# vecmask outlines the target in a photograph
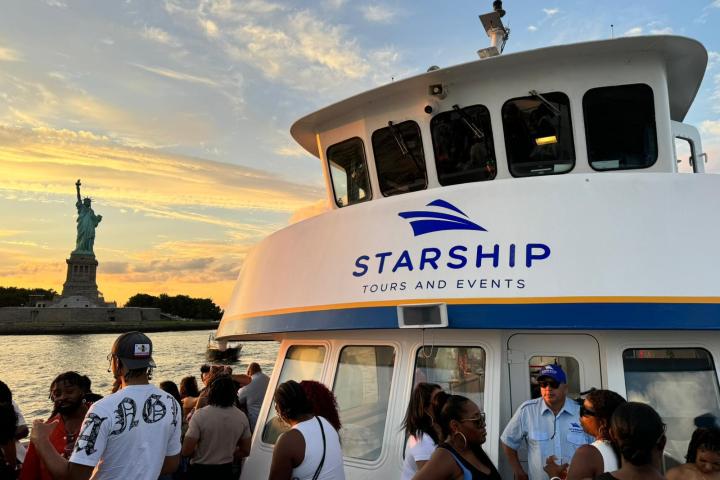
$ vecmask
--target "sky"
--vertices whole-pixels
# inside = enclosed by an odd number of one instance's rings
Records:
[[[424,72],[431,65],[447,66],[474,60],[478,49],[489,45],[477,15],[491,11],[492,1],[240,0],[4,0],[0,22],[0,213],[0,285],[62,289],[68,255],[75,245],[75,180],[82,179],[82,196],[91,196],[95,213],[104,216],[95,239],[99,286],[106,299],[123,303],[135,293],[207,296],[224,308],[247,252],[263,238],[291,222],[327,208],[320,163],[294,143],[288,131],[294,119],[361,91]],[[700,128],[711,171],[720,171],[720,0],[563,1],[505,0],[505,23],[512,30],[506,53],[554,45],[633,35],[677,34],[698,39],[709,52],[709,66],[696,101],[685,121]]]

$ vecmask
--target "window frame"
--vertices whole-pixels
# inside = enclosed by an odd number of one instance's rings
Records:
[[[629,342],[624,342],[617,345],[617,351],[619,355],[618,367],[620,368],[621,376],[618,380],[622,386],[622,390],[618,388],[616,391],[622,394],[629,402],[628,395],[627,371],[625,368],[625,362],[624,353],[630,350],[700,350],[705,352],[708,356],[713,369],[704,371],[712,372],[716,383],[714,388],[718,394],[718,408],[720,411],[720,376],[716,359],[720,357],[712,346],[698,341],[676,342],[659,340],[652,342],[643,341]],[[668,455],[664,453],[662,460],[663,466],[665,470]],[[679,453],[683,459],[685,451]],[[682,370],[678,370],[675,372],[682,372]],[[650,405],[657,410],[654,405]],[[662,416],[662,411],[658,413]],[[688,435],[688,441],[691,439]]]
[[[298,347],[323,347],[325,351],[319,375],[316,380],[321,382],[327,373],[328,367],[328,362],[331,361],[333,353],[329,342],[325,341],[294,341],[283,348],[279,348],[277,359],[282,358],[281,368],[277,369],[277,360],[273,369],[272,378],[276,378],[273,388],[276,389],[280,383],[283,368],[287,359],[287,354],[290,349]],[[264,409],[265,399],[263,402],[253,435],[259,436],[259,445],[267,451],[273,452],[275,443],[269,443],[264,440],[265,427],[270,419],[270,415],[276,416],[274,409],[274,399],[271,398],[268,403],[267,410]],[[263,422],[261,428],[259,428],[261,418]]]
[[[490,110],[485,104],[478,103],[464,106],[459,110],[465,110],[469,108],[478,107],[484,108],[487,115],[489,132],[482,131],[488,137],[491,145],[492,153],[492,158],[494,165],[495,171],[492,178],[466,181],[453,183],[444,183],[441,177],[438,165],[438,159],[434,131],[434,122],[437,122],[437,118],[443,115],[451,115],[458,112],[454,110],[448,110],[438,113],[432,117],[429,123],[430,136],[433,152],[435,171],[436,169],[438,183],[442,186],[448,186],[472,183],[488,182],[497,179],[498,173],[497,167],[498,165],[498,158],[494,133],[492,127],[492,114]]]
[[[344,208],[366,202],[373,199],[372,181],[369,169],[369,164],[367,160],[367,151],[364,144],[364,140],[359,136],[354,136],[328,146],[325,152],[325,163],[328,169],[328,176],[333,194],[333,201],[338,208]],[[362,152],[364,167],[366,172],[368,189],[367,195],[365,199],[345,205],[339,205],[338,200],[337,193],[335,189],[335,183],[333,179],[331,162],[330,157],[330,150],[335,147],[336,147],[355,140],[359,140]]]
[[[608,85],[590,88],[583,93],[581,104],[582,104],[583,125],[585,136],[585,150],[588,164],[593,171],[600,172],[623,171],[648,169],[657,164],[659,157],[659,147],[657,123],[657,115],[655,105],[655,91],[649,84],[639,82],[635,83],[614,85]],[[627,87],[630,86],[643,86],[648,88],[650,92],[652,101],[650,102],[652,109],[653,129],[655,136],[655,147],[656,149],[654,161],[648,165],[626,168],[614,168],[600,169],[595,167],[591,159],[589,150],[590,144],[588,140],[589,136],[588,125],[586,111],[586,98],[589,92],[600,90],[615,88]]]
[[[568,111],[571,140],[571,144],[573,148],[573,157],[571,166],[567,171],[555,173],[555,172],[539,175],[515,175],[510,157],[508,146],[508,142],[507,130],[503,113],[506,105],[511,102],[523,99],[532,98],[532,95],[527,95],[515,97],[506,100],[502,105],[500,109],[500,119],[503,129],[503,137],[506,160],[508,171],[513,178],[534,178],[547,176],[560,175],[571,173],[576,167],[578,163],[578,151],[575,136],[575,126],[572,113],[573,103],[570,96],[565,91],[556,90],[538,93],[544,97],[552,94],[563,94],[567,99],[567,107]]]
[[[415,189],[404,192],[386,194],[384,190],[383,192],[381,171],[378,165],[378,158],[375,147],[374,139],[376,134],[383,130],[389,130],[389,126],[386,124],[385,126],[375,129],[370,136],[371,144],[379,190],[385,198],[421,191],[427,190],[430,184],[427,163],[427,156],[425,150],[425,143],[423,139],[422,129],[417,121],[411,118],[397,123],[393,122],[393,127],[398,128],[404,124],[411,123],[417,128],[418,138],[420,141],[420,150],[423,156],[423,163],[424,185],[420,188]]]
[[[331,361],[331,370],[327,371],[328,377],[333,377],[329,387],[334,396],[339,371],[341,355],[344,350],[349,347],[389,347],[393,349],[394,353],[394,360],[392,376],[390,380],[390,385],[388,407],[385,414],[385,419],[380,454],[376,459],[370,460],[348,456],[343,451],[343,460],[346,465],[353,465],[360,468],[371,468],[385,462],[388,455],[395,451],[388,447],[392,440],[392,435],[400,434],[399,429],[396,433],[392,428],[393,418],[390,417],[391,412],[395,415],[405,415],[405,409],[403,408],[397,412],[394,410],[399,407],[392,402],[397,388],[397,379],[398,371],[402,366],[402,361],[403,349],[400,343],[396,342],[378,341],[367,340],[360,343],[343,343],[335,346],[333,357]],[[340,414],[340,409],[338,405],[338,411]]]

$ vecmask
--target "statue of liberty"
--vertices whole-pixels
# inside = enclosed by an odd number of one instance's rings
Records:
[[[91,199],[88,197],[81,199],[80,190],[81,183],[79,178],[76,183],[77,199],[76,205],[78,213],[77,224],[77,230],[76,247],[72,254],[79,254],[94,255],[93,249],[95,236],[95,230],[102,219],[102,215],[96,215],[91,207]]]

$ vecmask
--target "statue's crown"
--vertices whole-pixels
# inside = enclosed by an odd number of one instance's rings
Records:
[[[91,197],[84,197],[83,202],[90,202],[92,201]]]

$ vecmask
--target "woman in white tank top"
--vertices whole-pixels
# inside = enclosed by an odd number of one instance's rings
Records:
[[[274,448],[269,480],[344,480],[343,457],[338,432],[324,417],[314,415],[312,405],[300,384],[292,380],[279,385],[274,396],[276,411],[280,419],[290,425],[291,429],[280,436]]]
[[[610,420],[615,409],[627,401],[618,394],[609,390],[599,390],[593,389],[586,396],[580,408],[580,423],[585,431],[597,439],[592,444],[579,447],[572,458],[567,473],[566,480],[578,480],[586,478],[594,478],[602,473],[614,471],[619,468],[618,456],[610,440]],[[551,467],[546,467],[546,471],[551,478],[562,476],[560,470],[555,470]]]

